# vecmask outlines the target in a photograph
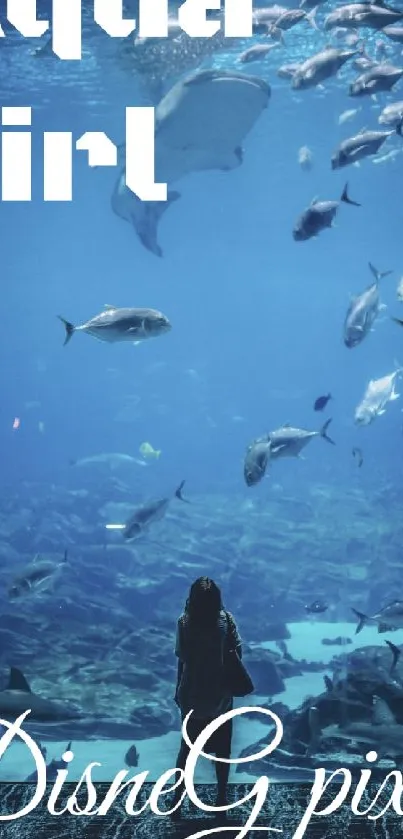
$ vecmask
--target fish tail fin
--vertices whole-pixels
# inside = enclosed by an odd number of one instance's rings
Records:
[[[68,551],[69,550],[65,549],[63,559],[63,563],[67,563],[68,561]]]
[[[390,641],[385,639],[385,642],[391,651],[393,657],[391,666],[389,671],[390,675],[395,669],[401,654],[401,649]]]
[[[383,271],[379,271],[370,261],[368,264],[370,270],[374,277],[376,282],[379,283],[380,280],[393,273],[393,271],[391,270]]]
[[[183,480],[178,487],[175,492],[175,497],[182,501],[186,503],[190,503],[187,499],[183,497],[182,492],[183,488],[185,484],[185,480]]]
[[[320,430],[320,436],[324,438],[327,442],[333,445],[335,445],[335,443],[331,437],[327,434],[327,430],[332,420],[330,417],[324,424]]]
[[[58,318],[64,325],[66,331],[66,335],[64,343],[64,346],[70,341],[72,336],[75,331],[75,326],[71,323],[59,315]]]
[[[364,614],[353,608],[352,609],[353,613],[355,614],[358,619],[358,622],[355,633],[356,635],[360,633],[364,626],[367,622],[368,621],[368,617]]]
[[[348,182],[346,182],[340,200],[345,203],[355,206],[359,207],[362,205],[349,198],[348,192]]]
[[[316,18],[317,6],[315,6],[310,12],[306,14],[306,19],[313,28],[317,31],[319,31],[318,26],[316,22]]]

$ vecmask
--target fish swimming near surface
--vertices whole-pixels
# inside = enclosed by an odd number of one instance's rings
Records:
[[[8,594],[10,600],[14,601],[40,595],[52,588],[54,583],[63,567],[65,567],[68,560],[68,553],[66,549],[62,561],[58,563],[42,559],[39,554],[35,558],[19,575],[15,577],[9,589]]]
[[[258,7],[253,10],[252,21],[253,35],[262,34],[266,35],[268,31],[272,28],[277,20],[283,15],[289,11],[289,9],[278,4],[274,4],[267,7]]]
[[[302,8],[296,9],[288,9],[283,11],[268,30],[268,34],[270,35],[271,29],[278,29],[281,31],[287,31],[302,22],[308,22],[315,30],[319,30],[315,20],[316,10],[316,5],[311,11],[307,12]]]
[[[382,124],[395,126],[401,125],[403,121],[403,101],[397,101],[399,102],[392,103],[385,106],[382,111],[378,118],[378,122]]]
[[[336,74],[346,62],[359,53],[360,49],[347,50],[328,47],[312,56],[298,66],[292,76],[291,87],[295,90],[303,90],[314,87]]]
[[[365,72],[349,85],[349,96],[355,96],[374,95],[380,92],[390,91],[393,87],[403,76],[403,69],[395,67],[391,65],[383,64],[377,64]]]
[[[74,333],[81,331],[101,341],[109,343],[124,342],[129,342],[133,343],[158,336],[167,333],[171,328],[171,324],[164,314],[154,309],[138,308],[117,308],[106,304],[104,311],[80,326],[75,326],[68,321],[59,316],[65,327],[66,332],[65,345],[69,342]]]
[[[251,47],[250,47],[240,54],[239,59],[240,63],[249,63],[260,60],[266,57],[273,49],[277,48],[278,44],[255,44]]]
[[[396,390],[396,381],[403,371],[399,366],[394,372],[383,377],[377,380],[370,380],[363,398],[356,409],[354,419],[356,424],[362,426],[368,425],[375,420],[375,418],[384,414],[388,403],[396,400],[400,397]]]
[[[364,291],[351,300],[345,319],[344,326],[344,343],[346,347],[351,348],[358,346],[370,332],[376,319],[383,307],[380,302],[379,293],[379,281],[393,273],[389,270],[381,272],[369,262],[369,267],[374,277],[375,281]]]
[[[319,412],[324,410],[328,403],[332,398],[331,394],[329,392],[329,394],[321,396],[317,398],[314,404],[314,411]]]
[[[285,64],[279,67],[276,73],[279,78],[286,79],[292,79],[292,78],[300,65],[297,63],[292,63],[288,64]]]
[[[350,199],[348,193],[348,184],[346,183],[339,201],[320,201],[316,198],[312,201],[310,205],[301,215],[294,226],[293,233],[293,237],[295,241],[306,241],[316,236],[323,230],[332,227],[341,202],[359,207],[361,205]]]
[[[301,168],[306,171],[310,171],[312,169],[313,161],[313,156],[311,150],[306,146],[304,146],[299,149],[298,154],[298,162]]]
[[[329,30],[337,27],[360,28],[366,27],[376,30],[384,29],[387,26],[400,21],[403,19],[403,12],[389,7],[385,3],[379,2],[357,2],[338,7],[325,18],[324,25],[324,30]]]
[[[368,616],[361,612],[353,608],[352,610],[358,619],[358,622],[355,635],[360,633],[365,625],[373,623],[377,624],[378,628],[378,633],[382,633],[399,630],[403,628],[403,600],[395,600],[386,606],[377,613],[371,616]]]
[[[402,135],[402,124],[400,121],[395,128],[388,131],[371,131],[363,130],[356,135],[347,139],[341,143],[333,154],[331,160],[331,168],[334,170],[350,165],[369,156],[375,155],[387,139],[395,134]]]
[[[341,113],[338,118],[338,124],[341,125],[348,121],[352,119],[356,116],[360,109],[356,108],[358,109],[348,109]]]
[[[394,26],[388,25],[382,29],[382,33],[395,42],[403,44],[403,26]]]
[[[163,519],[172,500],[172,496],[144,504],[136,509],[125,524],[112,524],[106,525],[106,529],[117,530],[122,530],[124,539],[128,541],[139,538],[155,523]],[[173,497],[178,499],[186,503],[191,503],[181,494],[185,483],[183,480],[176,490]]]
[[[287,423],[277,430],[269,432],[267,438],[270,443],[270,459],[273,460],[282,457],[298,457],[303,449],[315,438],[320,437],[335,446],[334,442],[327,433],[328,428],[332,420],[328,419],[321,429],[316,431],[310,431],[293,427]]]
[[[82,712],[78,708],[59,700],[47,699],[32,692],[30,687],[24,675],[19,669],[11,667],[7,687],[0,691],[0,718],[9,721],[13,721],[25,711],[31,710],[24,722],[24,727],[34,723],[38,723],[46,725],[58,724],[82,719]]]
[[[129,222],[133,227],[144,247],[160,258],[164,254],[158,242],[158,226],[162,215],[171,204],[178,199],[179,193],[170,190],[170,186],[192,172],[215,170],[227,172],[239,167],[243,161],[243,143],[259,117],[268,105],[271,93],[269,85],[260,78],[227,70],[207,70],[197,72],[174,85],[155,109],[155,181],[168,184],[168,202],[143,202],[126,186],[124,169],[118,179],[112,197],[112,208],[116,215]]]

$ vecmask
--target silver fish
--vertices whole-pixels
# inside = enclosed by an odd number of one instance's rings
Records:
[[[345,50],[328,47],[308,59],[301,64],[293,75],[291,83],[291,87],[296,90],[303,90],[314,87],[329,78],[337,74],[338,71],[346,62],[357,54],[360,50]]]
[[[171,330],[171,325],[168,319],[160,312],[152,309],[118,308],[106,304],[104,311],[80,326],[75,326],[59,316],[59,318],[65,326],[66,334],[64,345],[68,343],[75,332],[81,331],[105,342],[112,343],[126,341],[135,342],[158,336]]]
[[[241,53],[238,60],[242,63],[249,63],[260,60],[266,57],[267,54],[278,46],[277,44],[256,44]]]
[[[355,410],[354,420],[357,425],[362,426],[368,425],[374,421],[376,417],[383,415],[385,413],[387,404],[398,399],[400,395],[395,391],[397,378],[403,372],[402,368],[398,368],[394,372],[383,377],[377,380],[370,380],[363,398]]]
[[[268,31],[282,15],[286,14],[290,10],[285,7],[275,4],[273,6],[257,8],[253,10],[253,16],[252,20],[253,34],[267,34]]]
[[[125,524],[112,524],[106,525],[106,529],[117,530],[122,530],[124,539],[131,540],[139,538],[155,523],[161,520],[165,515],[172,500],[172,496],[150,502],[136,509]],[[186,503],[190,503],[183,497],[182,492],[185,482],[186,481],[182,481],[173,496]]]
[[[358,203],[350,199],[348,195],[348,184],[346,184],[339,201],[321,201],[314,199],[308,208],[306,208],[297,221],[293,230],[293,237],[295,241],[305,241],[316,236],[323,230],[332,226],[339,207],[341,202],[350,204],[359,207]]]
[[[352,610],[358,619],[358,622],[355,634],[358,634],[367,623],[374,623],[378,625],[378,633],[384,633],[390,631],[394,631],[403,628],[403,601],[399,600],[395,600],[373,615],[369,616],[353,608]]]
[[[293,427],[287,424],[276,430],[269,432],[267,439],[270,444],[270,459],[274,460],[281,457],[298,457],[300,453],[308,444],[314,438],[319,437],[323,438],[330,444],[335,445],[334,441],[327,435],[327,430],[332,420],[328,419],[319,431],[310,431]]]
[[[402,123],[399,123],[396,128],[388,131],[362,131],[356,135],[345,140],[341,143],[333,154],[331,160],[331,168],[334,170],[339,169],[365,158],[376,154],[387,139],[395,134],[402,136]]]
[[[244,464],[244,479],[247,486],[253,486],[261,481],[265,474],[270,455],[270,450],[271,446],[270,441],[267,436],[255,440],[248,446],[245,457]]]
[[[14,601],[41,594],[45,591],[51,588],[60,571],[67,564],[68,554],[66,549],[62,562],[56,563],[49,560],[44,560],[38,555],[13,581],[8,592],[10,601]]]
[[[292,28],[301,22],[307,21],[316,31],[318,28],[315,21],[316,5],[310,12],[306,12],[303,8],[295,9],[290,9],[283,12],[273,23],[273,28],[282,31],[286,31]],[[269,33],[270,35],[270,28]]]
[[[378,64],[365,72],[349,85],[349,95],[354,97],[368,95],[373,95],[381,92],[390,91],[395,84],[403,77],[403,69],[385,64]]]
[[[358,2],[339,7],[332,12],[325,18],[324,27],[325,31],[337,27],[360,28],[365,27],[377,30],[382,29],[388,25],[399,22],[403,17],[403,12],[392,9],[381,3],[363,3]]]
[[[344,343],[349,349],[359,345],[371,330],[375,320],[382,308],[379,297],[379,283],[382,278],[390,275],[392,271],[379,271],[369,262],[369,267],[376,281],[351,301],[347,312],[344,324]]]
[[[382,33],[386,35],[390,39],[403,44],[403,26],[392,26],[388,25],[382,29]]]
[[[399,101],[385,106],[378,118],[379,123],[387,125],[398,126],[403,122],[403,101]]]

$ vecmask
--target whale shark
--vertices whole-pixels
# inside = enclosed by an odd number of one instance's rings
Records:
[[[169,187],[190,173],[212,170],[231,171],[243,163],[243,142],[268,104],[271,93],[270,87],[263,79],[237,72],[222,70],[203,70],[194,73],[174,85],[155,109],[155,177],[157,182],[168,183],[168,200],[164,202],[142,202],[126,185],[125,169],[123,168],[113,190],[111,202],[114,213],[131,224],[143,245],[151,252],[160,257],[164,254],[158,242],[158,227],[162,215],[181,195]]]

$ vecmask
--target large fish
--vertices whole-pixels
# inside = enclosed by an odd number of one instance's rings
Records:
[[[378,633],[382,633],[399,630],[403,628],[403,601],[399,600],[395,600],[383,608],[372,616],[368,616],[361,612],[353,608],[352,610],[358,619],[358,623],[356,629],[356,634],[360,633],[364,626],[368,624],[375,623],[378,627]]]
[[[329,78],[337,74],[339,70],[348,60],[357,55],[360,50],[355,49],[350,50],[327,47],[309,58],[299,65],[292,77],[291,85],[293,89],[299,90],[303,90],[314,87]]]
[[[382,111],[378,118],[378,122],[382,124],[389,125],[398,126],[403,123],[403,101],[397,101],[399,102],[392,103],[385,106]]]
[[[391,26],[389,25],[382,29],[382,32],[390,39],[403,44],[403,26]]]
[[[210,170],[229,171],[240,166],[243,159],[242,144],[269,101],[270,95],[270,86],[259,78],[236,72],[211,70],[198,72],[175,85],[162,100],[156,109],[155,154],[155,174],[157,182],[167,183],[169,187],[191,172]],[[143,202],[126,186],[124,169],[117,182],[112,197],[112,208],[117,215],[131,223],[144,246],[156,255],[161,256],[162,251],[158,243],[158,226],[161,216],[171,203],[179,197],[178,193],[168,190],[168,202]]]
[[[244,466],[244,479],[247,486],[253,486],[261,481],[265,474],[270,455],[270,442],[267,436],[254,440],[248,447],[245,455]]]
[[[59,700],[47,699],[32,692],[27,680],[19,669],[11,667],[8,684],[6,688],[0,692],[0,718],[9,721],[13,721],[27,710],[31,712],[23,724],[38,723],[47,725],[58,724],[82,719],[82,713],[78,708]]]
[[[382,64],[377,64],[358,77],[355,81],[350,84],[349,91],[349,96],[356,96],[373,95],[381,92],[390,91],[393,87],[401,78],[403,74],[403,69],[392,65]]]
[[[352,348],[360,344],[371,330],[374,322],[382,307],[379,296],[379,281],[393,272],[389,271],[379,272],[370,262],[369,266],[375,280],[364,292],[352,299],[346,315],[344,326],[344,343],[348,348]]]
[[[317,236],[322,231],[333,226],[335,218],[341,202],[359,207],[361,205],[349,198],[348,191],[348,184],[346,183],[339,201],[332,200],[320,201],[315,197],[311,203],[303,212],[298,219],[293,229],[293,237],[295,241],[306,241]]]
[[[331,161],[331,168],[334,170],[342,168],[365,158],[376,154],[387,139],[397,133],[400,137],[402,134],[402,122],[400,121],[395,128],[388,131],[369,131],[363,130],[356,135],[345,140],[341,143],[332,156]]]
[[[403,13],[399,10],[393,9],[380,2],[369,2],[363,3],[358,2],[345,5],[335,9],[325,18],[324,25],[325,30],[329,30],[338,27],[358,28],[365,27],[377,30],[382,29],[391,24],[401,21],[403,17]]]
[[[123,531],[123,537],[127,540],[131,540],[136,539],[143,535],[153,524],[161,520],[165,515],[172,500],[172,496],[149,502],[135,509],[131,516],[125,524],[110,524],[106,525],[106,529]],[[185,481],[182,481],[173,496],[184,502],[189,503],[183,496],[182,492]]]
[[[80,331],[107,343],[113,343],[127,341],[134,343],[139,341],[158,336],[167,332],[172,328],[168,319],[160,312],[152,309],[116,308],[107,304],[102,312],[80,326],[75,326],[59,316],[66,329],[65,345],[69,342],[74,333]]]
[[[41,594],[49,590],[53,585],[61,570],[67,564],[67,550],[66,550],[62,561],[58,563],[43,559],[39,555],[17,576],[13,580],[8,593],[10,600],[14,601]]]
[[[399,395],[396,391],[396,381],[398,376],[402,374],[402,369],[398,368],[394,372],[383,377],[377,380],[371,380],[368,384],[363,398],[356,409],[354,418],[357,425],[363,426],[368,425],[374,421],[377,416],[381,416],[385,413],[387,404],[398,399]]]
[[[335,445],[334,441],[327,435],[327,430],[332,420],[328,419],[320,430],[310,431],[293,427],[287,424],[276,430],[270,432],[267,436],[270,446],[270,459],[273,460],[282,457],[298,457],[303,449],[316,437],[321,437],[329,443]]]

